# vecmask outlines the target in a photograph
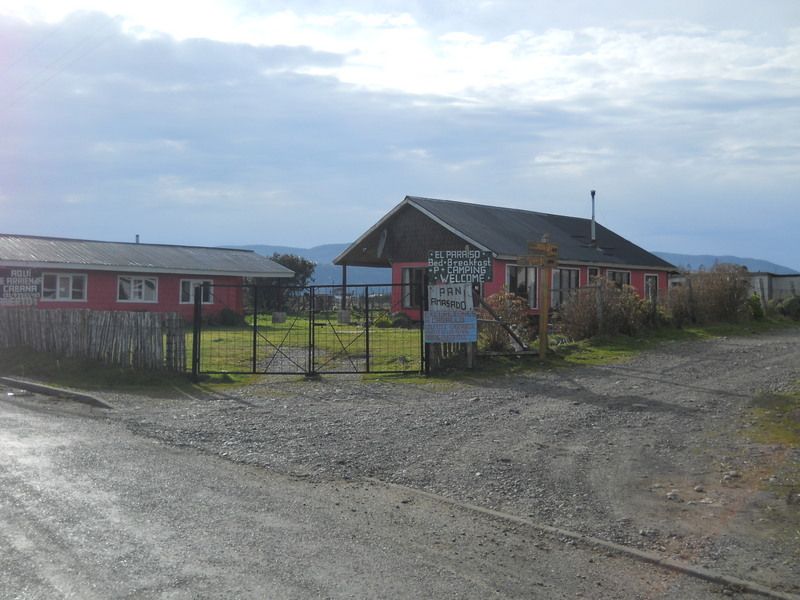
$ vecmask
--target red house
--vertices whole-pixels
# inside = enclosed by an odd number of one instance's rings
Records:
[[[528,242],[539,242],[546,233],[558,248],[558,267],[551,270],[551,306],[556,306],[567,298],[572,290],[589,284],[598,278],[634,287],[642,298],[655,299],[666,292],[668,274],[677,268],[590,219],[572,217],[438,199],[408,196],[336,258],[333,263],[342,266],[346,275],[346,266],[392,268],[392,283],[404,284],[395,288],[394,304],[415,319],[420,318],[420,289],[428,263],[429,251],[477,250],[491,252],[493,261],[491,281],[482,284],[482,295],[486,297],[502,290],[504,286],[528,300],[532,312],[538,312],[538,288],[544,269],[518,264],[520,258],[529,254]]]
[[[195,289],[202,287],[203,315],[219,314],[226,306],[240,314],[244,311],[242,285],[244,278],[291,278],[294,272],[252,251],[217,248],[96,241],[0,234],[0,307],[30,307],[54,309],[78,309],[165,312],[177,312],[190,319],[193,314]]]

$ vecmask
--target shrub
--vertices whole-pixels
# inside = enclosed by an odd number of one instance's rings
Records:
[[[404,328],[411,328],[412,324],[412,320],[407,313],[403,312],[396,312],[391,315],[390,319],[393,327]]]
[[[411,319],[406,312],[396,312],[389,314],[383,313],[373,321],[373,326],[380,328],[410,328],[414,325]]]
[[[794,295],[774,300],[771,305],[779,314],[797,321],[800,321],[800,296]]]
[[[232,309],[225,307],[220,313],[220,321],[223,326],[236,326],[240,325],[244,323],[244,318],[238,313]]]
[[[665,310],[671,324],[677,328],[682,328],[683,326],[692,322],[693,318],[692,308],[690,300],[690,289],[688,285],[673,286],[669,289],[665,303]]]
[[[740,322],[751,317],[752,308],[750,302],[751,290],[746,268],[738,265],[726,263],[717,265],[708,270],[703,268],[691,273],[687,273],[685,283],[670,290],[668,305],[673,323],[679,327],[688,320],[700,324],[719,322]]]
[[[503,290],[486,298],[486,302],[505,324],[513,328],[516,335],[527,344],[532,340],[533,334],[528,316],[529,308],[527,300],[508,291],[506,286]],[[479,346],[482,350],[491,351],[506,351],[511,349],[510,333],[483,307],[479,312],[479,318],[483,320],[479,325]]]
[[[658,312],[653,303],[641,299],[633,287],[625,285],[619,286],[610,282],[603,282],[599,286],[578,290],[573,293],[569,300],[558,307],[556,323],[560,333],[573,340],[587,339],[598,334],[613,334],[618,333],[633,335],[658,322]]]
[[[388,328],[395,327],[393,323],[388,314],[382,314],[372,322],[372,326],[379,328]]]
[[[753,293],[748,300],[751,317],[757,320],[763,320],[766,316],[763,304],[762,303],[761,297],[759,294]]]

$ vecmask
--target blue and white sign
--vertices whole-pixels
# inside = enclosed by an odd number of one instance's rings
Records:
[[[471,343],[477,341],[477,313],[473,310],[464,311],[458,310],[451,311],[439,310],[437,311],[424,311],[424,334],[426,343]]]

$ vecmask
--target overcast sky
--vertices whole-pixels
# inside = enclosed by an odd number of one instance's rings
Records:
[[[266,244],[302,247],[353,241],[408,194],[586,217],[591,216],[590,190],[596,189],[598,221],[650,251],[754,257],[800,270],[800,7],[798,0],[672,0],[668,2],[561,0],[408,0],[398,1],[136,0],[3,0],[0,9],[0,232],[124,241],[220,246]]]

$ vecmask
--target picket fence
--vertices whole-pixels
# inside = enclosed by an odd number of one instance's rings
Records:
[[[74,358],[94,360],[102,364],[146,370],[161,370],[186,371],[186,350],[185,321],[178,313],[169,313],[75,310],[30,309],[0,309],[0,348],[28,347],[64,358]]]

